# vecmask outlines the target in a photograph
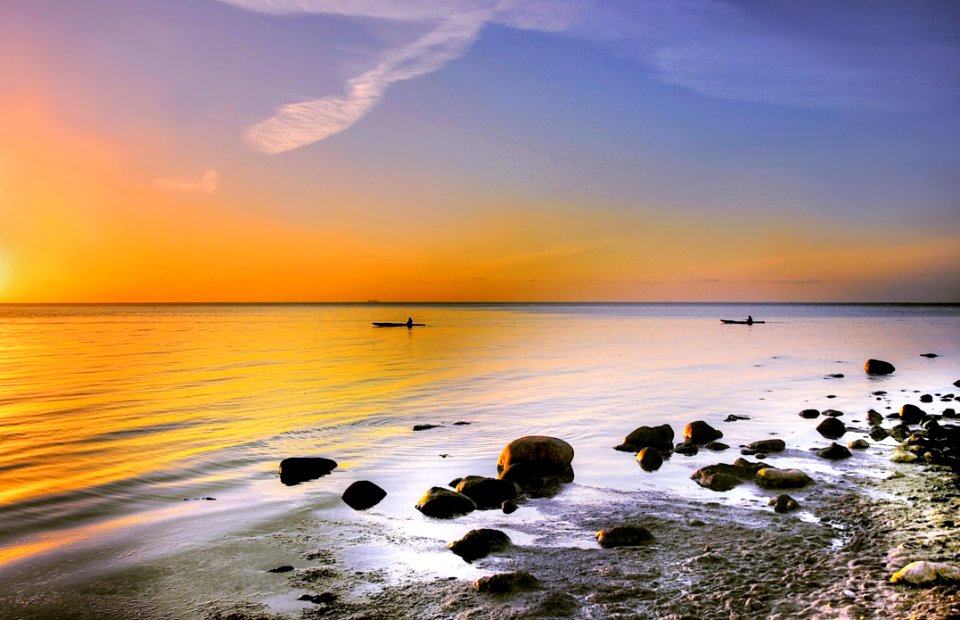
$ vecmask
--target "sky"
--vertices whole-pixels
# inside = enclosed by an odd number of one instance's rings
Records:
[[[960,302],[960,3],[945,1],[681,0],[5,0],[0,3],[0,302],[401,301],[771,301]]]

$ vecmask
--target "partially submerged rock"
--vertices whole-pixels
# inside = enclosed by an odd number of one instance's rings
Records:
[[[861,438],[850,442],[846,446],[851,449],[861,450],[869,448],[870,444],[865,440]]]
[[[812,419],[816,418],[820,416],[820,411],[816,409],[808,408],[810,409],[805,409],[799,412],[800,417],[808,419]]]
[[[437,518],[450,518],[471,512],[476,509],[476,504],[466,495],[441,487],[432,487],[417,502],[416,507],[421,513],[427,516]]]
[[[281,482],[288,486],[315,479],[328,474],[337,467],[336,461],[327,458],[317,457],[290,457],[282,460],[279,465],[279,474]]]
[[[701,420],[697,420],[686,425],[684,429],[684,436],[685,442],[701,445],[719,439],[723,437],[723,433]]]
[[[833,441],[828,447],[817,450],[816,452],[818,456],[831,460],[839,460],[851,457],[853,455],[848,448]]]
[[[868,359],[865,364],[864,368],[866,373],[870,375],[885,375],[893,373],[895,369],[894,365],[886,361],[874,359]]]
[[[758,471],[768,466],[764,463],[753,463],[744,459],[737,459],[733,465],[721,463],[700,468],[690,476],[700,486],[719,492],[727,491],[747,480],[752,480]]]
[[[835,417],[825,418],[817,427],[816,430],[823,436],[830,439],[836,439],[842,436],[846,432],[846,428],[845,424]]]
[[[747,455],[751,455],[761,453],[780,452],[785,450],[786,444],[782,439],[769,439],[751,442],[742,448],[741,453]]]
[[[364,480],[353,482],[345,491],[340,498],[352,508],[356,510],[364,510],[374,506],[380,502],[387,495],[386,491],[374,483]]]
[[[574,475],[572,464],[574,453],[572,446],[561,439],[545,436],[526,436],[513,441],[504,448],[498,460],[497,467],[500,479],[517,483],[525,493],[535,498],[557,494],[562,483],[572,482]]]
[[[491,509],[500,509],[505,501],[515,500],[520,494],[520,487],[512,481],[480,476],[468,476],[461,479],[455,487],[456,491],[470,498],[480,510]]]
[[[875,425],[871,427],[869,435],[873,440],[878,442],[884,439],[889,436],[888,431],[879,425]]]
[[[781,494],[776,497],[769,500],[768,504],[773,506],[776,513],[784,513],[796,510],[800,508],[799,503],[793,498],[786,494]]]
[[[679,443],[673,448],[673,452],[682,455],[687,456],[691,456],[696,455],[699,451],[699,446],[692,442],[682,442],[684,443]]]
[[[663,457],[656,448],[646,447],[639,452],[636,459],[640,466],[645,471],[650,472],[658,470],[662,465],[664,460]]]
[[[919,458],[916,454],[902,449],[898,449],[893,452],[890,461],[897,463],[915,463]]]
[[[927,415],[924,410],[912,404],[904,404],[900,411],[900,418],[902,423],[910,425],[915,424],[919,424]]]
[[[603,529],[597,532],[595,536],[598,542],[602,547],[607,548],[626,546],[636,546],[649,542],[654,539],[652,535],[646,528],[639,526],[618,526],[613,528]]]
[[[950,564],[925,561],[914,561],[892,575],[891,582],[896,583],[904,583],[917,586],[930,586],[945,582],[960,582],[960,568]]]
[[[799,488],[812,483],[812,479],[805,473],[797,469],[777,469],[768,467],[758,471],[756,475],[756,481],[759,486],[766,488],[780,489],[783,488]]]
[[[473,584],[475,589],[480,593],[499,594],[508,594],[517,592],[533,590],[539,588],[539,581],[536,577],[525,571],[516,571],[514,572],[502,573],[480,578]]]
[[[656,426],[640,426],[625,437],[623,443],[615,447],[616,450],[631,452],[638,452],[644,448],[649,447],[659,450],[668,451],[673,447],[674,432],[671,426],[667,424]]]
[[[451,542],[448,546],[454,554],[458,555],[468,562],[485,557],[491,553],[500,551],[510,546],[511,542],[510,538],[503,532],[495,529],[481,528],[470,531],[459,540]]]

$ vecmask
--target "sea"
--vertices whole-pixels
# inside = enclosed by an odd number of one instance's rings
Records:
[[[888,415],[909,402],[938,414],[960,390],[960,305],[742,304],[358,304],[0,305],[0,582],[54,579],[109,571],[199,549],[288,512],[334,518],[344,521],[371,519],[404,535],[447,537],[413,508],[420,494],[467,474],[495,476],[497,457],[510,440],[532,434],[560,437],[575,447],[575,480],[564,494],[648,490],[685,497],[711,494],[688,479],[694,469],[715,462],[733,462],[742,444],[777,435],[789,444],[786,459],[826,443],[798,412],[807,408],[840,410],[847,425],[866,429],[865,414],[870,407]],[[632,454],[611,449],[638,425],[671,424],[678,436],[695,419],[720,429],[730,451],[671,457],[657,473],[640,470]],[[280,484],[279,461],[292,456],[323,456],[339,463],[330,475],[294,486]],[[355,480],[371,480],[389,493],[381,504],[360,514],[344,505],[339,495]],[[890,361],[897,371],[881,378],[864,374],[864,362],[871,357]],[[715,495],[723,501],[760,504],[749,490]],[[405,321],[409,316],[425,327],[376,328],[373,321]],[[764,324],[724,325],[719,320],[750,316]],[[856,466],[868,471],[875,463],[862,459]]]

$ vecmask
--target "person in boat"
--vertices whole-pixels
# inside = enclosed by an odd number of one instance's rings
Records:
[[[412,317],[408,317],[408,318],[406,322],[406,326],[409,328],[413,326],[414,324]]]
[[[746,322],[746,324],[751,325],[755,322],[754,321],[751,315],[748,315]]]

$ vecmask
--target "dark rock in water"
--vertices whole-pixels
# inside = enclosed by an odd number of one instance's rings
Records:
[[[721,463],[700,468],[690,476],[700,486],[719,492],[730,490],[745,480],[753,479],[757,472],[768,465],[761,463],[752,463],[744,459],[737,459],[733,465]]]
[[[412,427],[412,431],[422,431],[431,429],[441,427],[441,425],[433,424],[417,424]]]
[[[759,452],[769,453],[772,452],[780,452],[784,450],[786,446],[784,441],[781,439],[769,439],[765,440],[758,440],[744,446],[744,451],[750,454],[755,454]]]
[[[686,425],[684,432],[684,436],[685,442],[701,445],[723,437],[723,433],[701,420],[697,420]]]
[[[890,363],[882,360],[872,359],[868,359],[865,365],[865,373],[872,375],[885,375],[893,373],[895,371],[895,367]]]
[[[600,545],[605,548],[628,546],[636,546],[649,542],[654,539],[652,535],[645,527],[635,526],[618,526],[613,528],[603,529],[596,533],[595,537]]]
[[[717,441],[712,441],[702,446],[706,449],[714,451],[721,451],[726,450],[730,448],[730,446],[724,443]]]
[[[746,420],[751,419],[747,416],[745,416],[730,414],[723,420],[726,422],[733,422],[741,420]]]
[[[869,448],[870,444],[866,440],[862,439],[858,439],[848,443],[847,448],[861,450]]]
[[[295,570],[293,566],[289,565],[283,565],[269,570],[266,572],[273,573],[283,573],[290,572]]]
[[[852,454],[848,448],[834,442],[827,447],[816,451],[817,455],[824,459],[837,460],[848,458],[852,456]]]
[[[830,439],[836,439],[845,434],[846,430],[845,424],[836,418],[827,418],[818,425],[816,430],[823,436]]]
[[[631,452],[638,452],[644,448],[649,447],[664,451],[668,451],[672,448],[674,436],[674,431],[670,425],[664,424],[657,426],[642,426],[637,428],[624,438],[623,443],[615,447],[616,450]]]
[[[787,488],[798,488],[806,485],[812,483],[812,479],[806,474],[800,470],[794,469],[786,469],[764,468],[757,472],[756,477],[756,481],[758,485],[764,488],[772,488],[776,489]]]
[[[828,375],[825,378],[831,379],[835,379],[844,378],[844,374],[840,373],[836,373]]]
[[[839,417],[843,416],[843,412],[833,409],[827,409],[822,412],[822,416],[831,417]]]
[[[472,422],[466,421],[457,421],[452,425],[459,426],[464,425],[468,425],[472,424]]]
[[[910,435],[910,431],[908,427],[904,424],[900,424],[893,427],[888,431],[888,435],[894,439],[899,442],[905,441]]]
[[[958,380],[953,383],[953,385],[956,387],[960,387],[960,380]]]
[[[800,507],[799,503],[794,499],[788,495],[784,494],[780,494],[775,498],[771,498],[768,503],[773,506],[776,513],[784,513],[799,509]]]
[[[543,497],[555,495],[559,490],[562,483],[572,482],[575,477],[571,463],[574,456],[574,450],[568,443],[560,439],[546,436],[527,436],[513,441],[504,448],[498,460],[497,467],[500,479],[517,483],[526,494],[532,497]]]
[[[639,452],[636,459],[639,464],[644,471],[650,472],[658,470],[663,464],[663,457],[657,449],[650,447],[646,447]]]
[[[914,405],[910,404],[906,404],[901,408],[899,416],[903,424],[919,424],[926,415],[925,411]]]
[[[318,457],[292,457],[281,460],[279,467],[280,480],[284,485],[291,486],[329,474],[338,464],[330,459]]]
[[[930,358],[930,359],[938,357],[938,354],[932,353],[925,353],[920,355],[923,357]]]
[[[501,505],[501,509],[504,514],[511,514],[517,510],[518,506],[517,501],[510,500],[504,501]]]
[[[867,421],[870,426],[875,426],[881,424],[883,421],[883,416],[878,412],[872,409],[867,412]]]
[[[352,508],[356,510],[364,510],[372,507],[379,503],[387,495],[386,491],[374,483],[364,480],[353,482],[345,491],[340,498]]]
[[[883,396],[887,394],[887,391],[883,390],[879,390],[871,393],[872,395],[877,396]]]
[[[943,417],[948,418],[956,418],[957,416],[955,409],[951,408],[945,408],[942,413]]]
[[[502,573],[480,578],[473,584],[475,589],[480,593],[495,594],[506,594],[537,589],[539,586],[539,580],[528,572],[524,571],[515,571],[517,572]]]
[[[929,403],[933,402],[933,396],[929,394],[924,394],[919,397],[920,402],[925,403]]]
[[[673,452],[686,456],[691,456],[696,455],[699,451],[699,447],[695,444],[691,442],[682,442],[684,443],[679,443],[673,448]]]
[[[485,557],[491,553],[503,550],[512,544],[510,538],[500,530],[482,528],[469,531],[464,537],[456,541],[449,543],[448,547],[456,554],[468,562]]]
[[[477,476],[467,476],[461,480],[455,488],[459,492],[473,500],[478,509],[500,509],[505,501],[516,499],[520,494],[520,487],[513,481]]]
[[[469,497],[442,487],[432,487],[417,502],[416,507],[421,513],[427,516],[437,518],[450,518],[471,512],[476,509],[476,505]]]
[[[889,434],[887,430],[877,424],[871,427],[869,435],[873,440],[879,442],[886,438]]]
[[[337,599],[337,595],[331,592],[327,592],[315,595],[307,594],[300,595],[297,600],[310,602],[316,604],[329,604],[335,602]]]
[[[812,419],[816,418],[820,416],[820,411],[816,409],[805,409],[799,412],[799,416],[803,418]]]
[[[460,477],[457,478],[455,478],[448,483],[448,486],[455,489],[459,483],[464,479]]]

